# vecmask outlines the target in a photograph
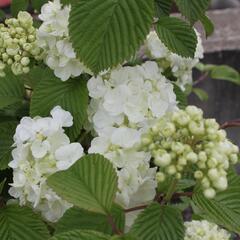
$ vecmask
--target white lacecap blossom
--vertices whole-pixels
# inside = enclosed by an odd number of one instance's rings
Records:
[[[192,84],[192,70],[199,62],[199,60],[203,58],[203,51],[204,53],[201,37],[199,33],[195,30],[197,37],[198,42],[197,45],[194,58],[188,58],[182,57],[168,50],[168,48],[162,43],[157,34],[155,31],[150,32],[150,33],[147,38],[145,45],[145,50],[147,55],[152,58],[159,60],[159,64],[163,69],[164,70],[168,67],[170,67],[174,76],[177,80],[177,83],[183,90],[187,83],[188,84]]]
[[[197,221],[185,222],[184,226],[185,224],[186,231],[184,240],[229,240],[231,236],[226,230],[222,229],[215,224],[207,221],[205,220],[202,221]]]
[[[9,191],[10,195],[19,199],[20,205],[30,204],[35,210],[40,211],[47,220],[54,222],[61,218],[65,211],[71,207],[72,205],[59,197],[47,184],[47,179],[50,175],[59,171],[65,170],[72,166],[76,161],[80,159],[83,154],[83,147],[78,143],[71,143],[68,137],[64,132],[63,127],[71,127],[73,124],[73,118],[70,113],[57,106],[51,112],[51,117],[47,117],[43,118],[39,117],[32,118],[28,117],[24,117],[16,128],[16,132],[14,136],[14,148],[12,152],[13,160],[8,164],[13,170],[13,182]]]
[[[67,80],[71,77],[75,77],[79,76],[82,72],[89,72],[85,66],[77,59],[76,54],[69,39],[68,26],[68,22],[70,11],[71,6],[65,6],[63,7],[59,0],[53,0],[55,1],[50,1],[42,6],[41,13],[39,17],[43,22],[39,29],[37,33],[37,37],[39,46],[45,50],[46,54],[45,58],[45,62],[50,68],[54,70],[55,75],[63,81]]]
[[[149,126],[154,119],[161,117],[167,112],[173,111],[177,107],[176,96],[173,90],[173,85],[162,75],[158,65],[154,62],[149,61],[141,65],[130,67],[120,67],[106,74],[91,78],[88,83],[89,94],[92,99],[89,108],[89,119],[93,124],[94,128],[97,133],[106,127],[117,126],[125,126],[136,129],[142,129],[145,127]]]
[[[151,168],[149,163],[151,157],[149,153],[143,152],[137,150],[137,146],[140,140],[140,134],[137,130],[125,127],[120,127],[118,128],[107,128],[102,131],[100,135],[93,140],[90,148],[88,153],[99,153],[103,155],[111,161],[117,172],[118,178],[118,191],[116,201],[120,204],[126,208],[129,207],[135,206],[142,203],[147,202],[152,200],[156,194],[155,189],[157,185],[154,178],[156,173],[156,168]]]

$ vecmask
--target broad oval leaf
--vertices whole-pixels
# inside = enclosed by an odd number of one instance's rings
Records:
[[[50,240],[109,240],[110,238],[110,236],[102,234],[103,233],[93,231],[81,230],[77,230],[73,231],[67,232],[59,234],[49,239]]]
[[[49,186],[59,195],[64,199],[78,207],[86,210],[100,213],[105,214],[109,214],[111,211],[113,201],[114,201],[117,189],[117,175],[115,170],[109,160],[98,154],[91,154],[83,157],[67,170],[53,174],[48,180]]]
[[[201,191],[196,190],[193,196],[193,200],[196,206],[201,210],[204,217],[209,219],[209,220],[214,222],[219,225],[223,226],[229,230],[235,232],[240,233],[240,190],[239,186],[240,182],[240,177],[236,175],[232,170],[228,177],[229,182],[229,186],[227,190],[223,192],[219,192],[215,198],[211,200],[205,198]]]
[[[0,234],[1,240],[34,240],[47,240],[50,236],[46,226],[42,221],[40,217],[34,213],[33,213],[31,209],[24,207],[20,207],[16,205],[10,205],[0,209]]]
[[[133,56],[140,47],[150,30],[154,15],[154,0],[85,0],[81,0],[73,6],[70,14],[69,25],[69,34],[75,50],[80,60],[95,73],[97,73],[110,67],[114,67],[118,64],[123,62]]]
[[[60,233],[75,230],[85,229],[86,230],[93,230],[106,233],[107,234],[113,234],[113,231],[111,225],[109,224],[108,217],[105,215],[97,213],[87,211],[79,208],[74,207],[70,209],[69,209],[60,220],[56,225],[56,234]],[[125,215],[123,209],[119,206],[115,204],[114,204],[111,210],[111,215],[113,218],[116,226],[120,231],[124,231],[125,223]]]
[[[157,13],[158,16],[160,17],[166,15],[164,16],[168,16],[170,15],[172,4],[173,6],[173,1],[171,0],[155,0],[155,5]]]
[[[182,240],[184,237],[184,226],[182,217],[180,211],[173,207],[167,206],[162,206],[157,203],[153,203],[139,215],[134,224],[130,232],[133,236],[136,236],[138,240]]]
[[[69,111],[73,115],[74,121],[73,127],[65,130],[73,142],[79,135],[81,131],[84,122],[87,116],[88,94],[86,84],[86,80],[83,75],[78,78],[71,79],[65,82],[63,82],[59,79],[55,77],[52,71],[46,68],[45,73],[47,77],[43,77],[40,81],[36,86],[34,90],[31,102],[30,108],[30,112],[32,117],[39,116],[43,117],[45,116],[49,116],[50,111],[56,106],[59,105],[65,110]]]
[[[156,29],[159,37],[166,47],[172,52],[184,57],[188,57],[193,58],[195,54],[197,43],[197,37],[195,32],[193,28],[186,22],[180,19],[173,17],[172,17],[165,16],[160,18],[157,24]]]
[[[190,22],[192,24],[194,23],[201,18],[201,17],[205,12],[208,8],[210,1],[211,0],[175,0],[176,3],[179,9],[183,16],[185,16]]]
[[[11,122],[4,122],[0,123],[0,170],[4,170],[4,169],[8,168],[8,164],[11,160],[11,155],[13,140],[13,138],[17,124],[17,122],[13,121]]]

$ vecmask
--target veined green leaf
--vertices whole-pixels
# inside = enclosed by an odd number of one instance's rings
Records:
[[[93,230],[106,233],[107,234],[113,234],[112,228],[106,215],[101,214],[87,211],[79,208],[73,207],[67,211],[57,224],[56,227],[56,234],[69,231],[82,229],[83,230]],[[125,223],[125,215],[123,209],[119,206],[115,204],[114,204],[111,210],[111,216],[113,217],[115,225],[116,225],[117,229],[124,231]]]
[[[179,9],[183,16],[184,16],[189,20],[191,24],[195,23],[196,21],[200,19],[200,18],[205,12],[208,8],[210,1],[208,0],[175,0],[176,3]]]
[[[11,155],[13,140],[13,138],[17,124],[18,123],[13,121],[11,122],[4,122],[0,123],[0,170],[4,170],[4,169],[8,168],[8,164],[11,160]]]
[[[49,116],[50,111],[57,105],[61,106],[63,109],[68,111],[72,114],[74,119],[74,123],[73,127],[65,130],[73,142],[77,138],[81,131],[84,122],[87,116],[88,94],[86,84],[86,80],[83,75],[78,78],[71,79],[65,82],[63,82],[59,79],[55,77],[51,70],[45,70],[46,77],[42,78],[40,82],[36,86],[35,90],[34,90],[30,107],[31,117],[38,116]]]
[[[101,71],[117,65],[132,57],[144,41],[150,30],[154,15],[154,0],[86,0],[82,0],[75,4],[70,13],[69,28],[69,34],[75,50],[80,60],[95,73],[99,73]]]
[[[164,16],[166,17],[161,17],[158,22],[156,28],[158,35],[161,40],[169,50],[181,56],[185,57],[189,57],[193,58],[195,54],[197,43],[197,37],[195,32],[193,28],[186,22],[180,19],[174,17],[170,17]]]
[[[188,101],[187,96],[181,89],[177,84],[174,84],[174,91],[176,95],[177,99],[178,105],[180,108],[185,108],[187,105]]]
[[[174,207],[166,206],[162,206],[157,203],[153,203],[139,215],[134,224],[130,232],[133,236],[136,236],[138,240],[182,240],[184,237],[184,229],[183,220],[180,212]]]
[[[157,12],[157,15],[160,17],[166,15],[164,16],[169,16],[171,11],[171,9],[173,2],[172,0],[155,0],[155,4]]]
[[[4,180],[0,182],[0,196],[2,192],[6,181],[6,177]]]
[[[98,154],[91,154],[86,156],[85,156],[75,163],[72,167],[65,171],[59,172],[54,174],[48,179],[48,183],[51,188],[56,192],[64,199],[78,207],[86,210],[109,215],[108,214],[111,212],[112,205],[117,191],[117,175],[115,170],[109,160]]]
[[[206,35],[206,37],[211,36],[214,31],[214,25],[212,21],[208,18],[209,17],[203,14],[204,15],[200,16],[200,20],[204,27]]]
[[[34,240],[45,240],[49,238],[49,233],[46,226],[42,221],[40,217],[34,213],[28,208],[24,207],[20,207],[16,205],[10,205],[0,209],[0,232],[1,240]]]
[[[193,90],[192,90],[197,96],[201,101],[207,101],[209,97],[207,92],[202,89],[198,88],[193,88]]]

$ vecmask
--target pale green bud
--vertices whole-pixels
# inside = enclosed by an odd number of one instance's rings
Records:
[[[0,60],[0,71],[4,70],[4,69],[6,65],[2,62]]]
[[[28,73],[30,72],[30,68],[28,67],[23,67],[22,69],[23,73],[27,74]]]
[[[157,182],[164,182],[166,178],[165,174],[161,172],[159,172],[156,174],[156,178]]]
[[[21,60],[21,64],[24,66],[25,66],[29,65],[30,61],[31,60],[27,57],[23,57]]]
[[[187,161],[191,161],[192,163],[196,163],[198,161],[198,157],[196,153],[192,152],[191,152],[187,154],[186,157]]]
[[[175,166],[173,165],[171,165],[167,167],[167,172],[169,175],[173,175],[176,174],[177,171]]]
[[[3,61],[7,61],[9,57],[10,56],[6,53],[3,53],[2,56]]]
[[[238,155],[236,154],[232,154],[231,153],[230,158],[231,163],[235,165],[236,163],[237,165],[238,159]]]
[[[207,188],[209,189],[204,190],[204,196],[209,199],[213,199],[216,195],[216,191],[212,188]]]
[[[32,45],[30,43],[27,43],[23,44],[23,49],[26,51],[30,51],[32,49]]]
[[[217,134],[219,141],[224,141],[222,140],[226,139],[227,135],[225,130],[219,130],[218,129]]]
[[[194,106],[189,106],[186,108],[186,112],[188,113],[192,120],[201,120],[203,117],[203,111],[200,109]]]
[[[213,169],[209,169],[208,173],[208,177],[213,181],[214,181],[219,178],[219,173],[217,169],[215,168],[211,168]]]
[[[19,62],[21,60],[21,56],[17,54],[17,55],[14,56],[14,60],[17,62]]]
[[[226,190],[228,186],[228,182],[226,177],[220,177],[214,181],[213,182],[214,187],[220,191],[222,191]]]
[[[188,126],[190,131],[193,135],[203,135],[205,131],[204,126],[202,122],[198,123],[197,123],[193,121],[191,121]]]
[[[198,157],[200,161],[205,162],[207,161],[207,155],[204,151],[200,151],[202,152],[199,152]]]
[[[9,65],[12,65],[13,63],[13,61],[10,57],[7,61],[8,66]]]
[[[204,177],[201,182],[202,186],[204,189],[208,189],[210,186],[210,182],[208,178]]]
[[[180,157],[178,160],[178,164],[182,165],[183,166],[187,165],[187,159],[183,157]]]
[[[173,151],[178,154],[182,154],[184,151],[184,145],[180,142],[174,142],[176,143],[172,143],[171,147],[172,151]]]
[[[6,50],[7,54],[12,56],[17,55],[20,49],[18,45],[16,44],[12,44],[8,45],[8,46]]]
[[[31,35],[30,36],[29,34],[28,39],[30,42],[34,42],[36,40],[35,36]]]
[[[21,11],[19,12],[17,17],[22,27],[23,26],[25,28],[31,27],[33,23],[33,21],[32,17],[28,12],[24,11]]]
[[[207,163],[207,164],[209,168],[214,168],[218,165],[218,161],[214,158],[210,158]]]
[[[196,179],[200,179],[203,178],[203,172],[198,170],[198,172],[197,170],[194,174],[194,176]]]
[[[169,122],[161,129],[161,132],[164,137],[168,137],[172,136],[175,132],[176,130],[174,124],[173,124]]]
[[[171,158],[170,154],[166,153],[165,154],[159,155],[155,157],[155,161],[154,161],[156,165],[160,167],[164,167],[168,166],[171,162]]]
[[[178,173],[175,175],[176,179],[180,180],[182,177],[181,173]]]

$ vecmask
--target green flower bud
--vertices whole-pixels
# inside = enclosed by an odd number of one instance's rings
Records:
[[[29,65],[30,61],[31,60],[27,57],[23,57],[21,60],[21,64],[24,66],[25,66]]]
[[[33,21],[32,17],[28,12],[24,11],[21,11],[19,12],[17,17],[22,27],[23,26],[25,28],[31,27],[33,23]]]
[[[171,165],[167,167],[167,170],[166,170],[169,175],[173,175],[176,174],[177,171],[175,166],[173,165]]]
[[[187,161],[189,161],[193,163],[196,163],[198,161],[198,157],[196,153],[192,152],[191,152],[187,154],[186,157]]]
[[[186,108],[186,112],[188,113],[192,120],[193,120],[197,121],[202,119],[203,117],[203,111],[200,109],[194,106],[189,106]]]
[[[202,171],[198,171],[200,170],[196,171],[194,174],[194,176],[196,179],[200,179],[203,178],[203,174]]]
[[[217,190],[222,191],[226,190],[228,186],[228,182],[226,177],[221,177],[219,178],[214,181],[213,180],[213,185]]]
[[[171,162],[171,158],[170,154],[166,153],[165,154],[159,155],[155,157],[155,164],[160,167],[164,167],[168,166]]]
[[[201,182],[202,186],[204,189],[208,189],[210,186],[210,182],[208,178],[204,177]]]
[[[177,143],[172,143],[171,149],[173,149],[171,150],[178,154],[182,154],[184,151],[184,145],[180,142],[175,142]]]
[[[235,154],[231,154],[230,157],[230,159],[231,163],[235,165],[238,161],[239,160],[238,155],[234,153]]]
[[[165,174],[161,172],[159,172],[156,174],[156,178],[157,182],[164,182],[166,178]]]
[[[30,68],[28,67],[23,67],[22,69],[23,73],[27,74],[28,72],[29,74]]]
[[[174,124],[170,123],[166,123],[166,124],[161,130],[161,132],[164,137],[168,137],[172,136],[175,132],[176,129],[175,128]]]
[[[213,168],[209,170],[208,173],[208,177],[213,181],[214,181],[219,178],[219,173],[217,169],[215,168]]]
[[[204,190],[204,196],[209,199],[213,199],[216,195],[216,191],[212,188],[207,188],[209,189]]]
[[[11,56],[17,55],[20,49],[18,45],[16,44],[12,44],[8,45],[8,46],[6,50],[7,54]]]

